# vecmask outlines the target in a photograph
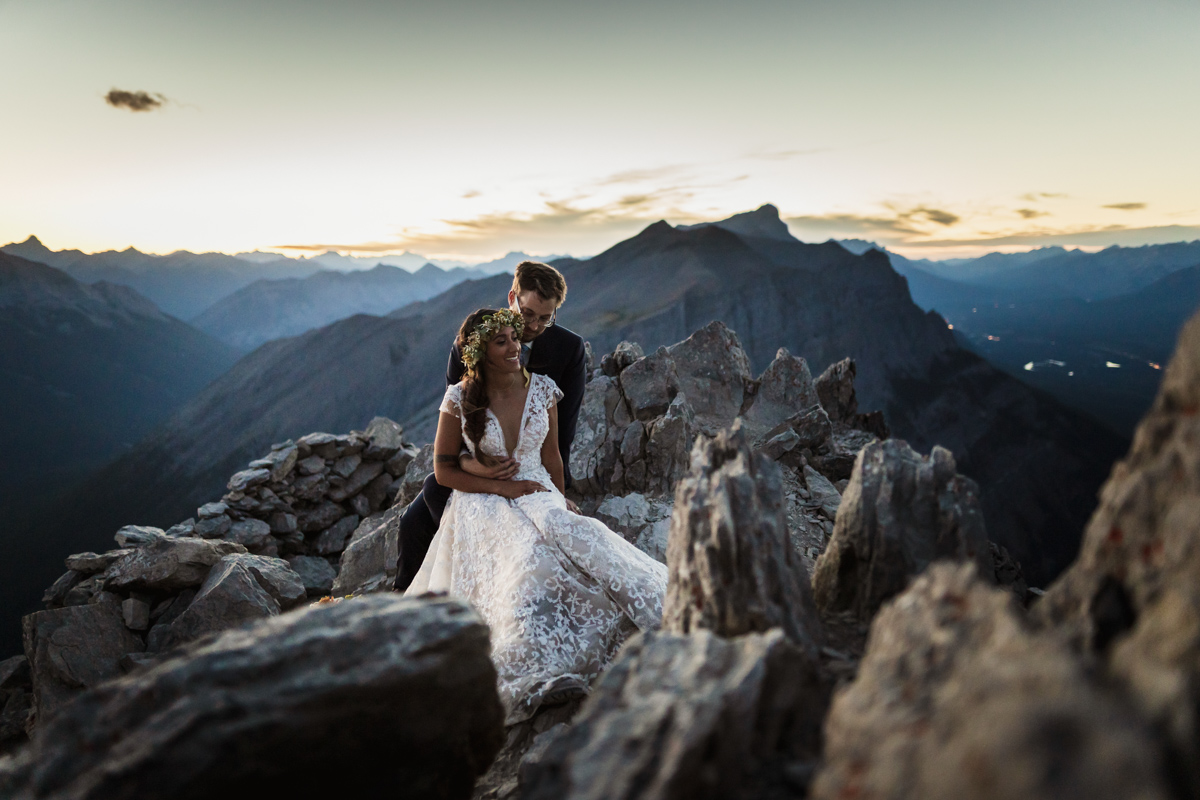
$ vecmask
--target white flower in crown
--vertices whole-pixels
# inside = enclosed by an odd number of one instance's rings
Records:
[[[476,327],[469,336],[461,355],[462,362],[467,369],[473,370],[485,359],[487,344],[501,328],[512,327],[519,338],[523,334],[524,320],[520,314],[509,309],[502,309],[484,317],[482,322]]]

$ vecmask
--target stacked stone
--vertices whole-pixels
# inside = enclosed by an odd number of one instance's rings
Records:
[[[16,728],[52,714],[57,707],[80,692],[199,637],[267,617],[330,593],[336,580],[343,552],[359,531],[364,537],[379,528],[397,495],[406,492],[405,476],[419,449],[403,440],[401,425],[378,416],[363,430],[339,436],[319,432],[279,444],[230,479],[224,497],[200,506],[195,516],[167,529],[128,525],[114,535],[119,548],[102,553],[79,553],[66,558],[67,571],[42,596],[47,609],[23,619],[25,655],[3,680],[5,709],[12,694],[12,712],[0,717],[0,739],[17,737]],[[28,675],[28,693],[8,687]]]

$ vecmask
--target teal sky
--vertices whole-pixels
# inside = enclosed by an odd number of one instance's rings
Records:
[[[1066,2],[605,2],[377,2],[0,0],[0,243],[36,235],[53,248],[310,252],[331,247],[361,254],[404,250],[477,260],[517,249],[538,253],[592,254],[662,217],[678,223],[712,219],[773,202],[801,239],[820,241],[831,236],[875,239],[908,254],[935,257],[1053,244],[1097,246],[1200,238],[1200,1]],[[105,102],[110,89],[162,95],[162,106],[140,113]]]

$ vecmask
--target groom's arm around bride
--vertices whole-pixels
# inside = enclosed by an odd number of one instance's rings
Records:
[[[564,394],[558,405],[559,447],[563,462],[565,485],[569,488],[572,482],[569,457],[586,383],[584,342],[580,336],[556,323],[556,313],[566,298],[567,286],[562,274],[549,265],[528,261],[517,266],[512,287],[508,294],[508,307],[524,318],[523,353],[526,370],[550,377]],[[420,493],[404,512],[400,522],[399,539],[399,556],[395,588],[402,592],[411,582],[424,558],[450,496],[450,489],[439,485],[432,473],[426,480]],[[483,477],[507,479],[516,473],[516,465],[508,458],[490,469],[465,456],[461,461],[464,470]],[[465,370],[457,347],[452,347],[447,368],[447,385],[453,385],[461,380]]]

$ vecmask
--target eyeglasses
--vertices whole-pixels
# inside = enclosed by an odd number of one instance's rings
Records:
[[[535,326],[545,328],[552,327],[555,323],[557,308],[550,315],[542,316],[537,316],[521,307],[519,299],[516,300],[517,309],[523,318],[527,326]]]

